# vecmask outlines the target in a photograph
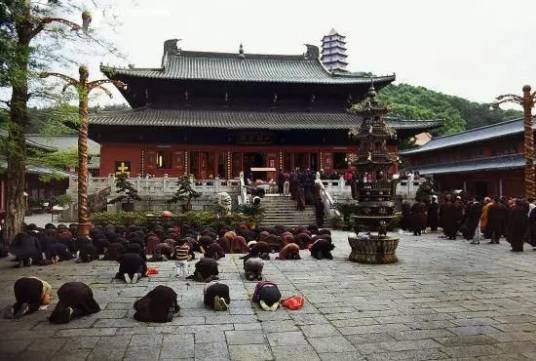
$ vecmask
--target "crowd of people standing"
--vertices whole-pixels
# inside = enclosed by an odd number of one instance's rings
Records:
[[[315,182],[316,178],[315,172],[309,169],[303,170],[299,168],[289,173],[286,173],[281,170],[278,175],[277,179],[278,193],[283,194],[290,194],[291,199],[296,201],[296,209],[299,211],[304,211],[307,205],[312,205],[315,207],[316,219],[316,224],[319,228],[323,226],[324,218],[324,204],[321,195],[321,185],[317,182]]]
[[[404,201],[402,205],[401,229],[412,231],[414,235],[419,236],[430,227],[430,232],[436,232],[440,226],[446,238],[453,241],[459,235],[473,244],[479,244],[482,239],[489,239],[489,244],[498,244],[503,236],[511,246],[513,252],[522,252],[525,242],[536,248],[536,212],[532,211],[536,208],[535,199],[494,197],[485,197],[481,202],[473,197],[464,198],[448,194],[440,202],[437,196],[432,196],[431,200],[418,200],[412,204]]]

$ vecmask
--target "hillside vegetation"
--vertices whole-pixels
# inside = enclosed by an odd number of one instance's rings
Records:
[[[465,130],[492,124],[515,118],[522,116],[522,112],[514,110],[490,110],[490,103],[482,103],[472,102],[466,99],[460,97],[448,95],[422,87],[418,87],[406,84],[390,85],[380,91],[380,99],[389,107],[391,111],[389,115],[399,117],[402,119],[435,119],[443,121],[443,126],[436,131],[437,134],[452,134]]]

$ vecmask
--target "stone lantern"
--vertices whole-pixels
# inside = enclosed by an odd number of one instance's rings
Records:
[[[393,190],[390,171],[394,163],[398,161],[397,156],[389,154],[387,146],[387,141],[396,138],[396,133],[384,122],[384,117],[388,110],[378,102],[376,91],[372,83],[364,102],[359,105],[358,113],[363,120],[360,126],[351,130],[349,135],[358,147],[358,154],[352,165],[356,168],[357,190],[355,197],[358,202],[355,213],[352,217],[356,237],[349,237],[349,242],[352,249],[349,259],[354,262],[365,263],[393,263],[398,260],[395,253],[399,240],[387,234],[388,225],[395,217],[394,213],[395,205],[392,199]]]

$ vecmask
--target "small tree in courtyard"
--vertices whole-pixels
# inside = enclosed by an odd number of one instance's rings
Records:
[[[423,202],[428,201],[430,200],[432,195],[434,194],[433,185],[429,179],[427,179],[426,182],[422,183],[417,190],[416,193],[415,199],[418,201]]]
[[[119,195],[108,202],[110,204],[114,204],[120,202],[122,203],[122,209],[125,211],[134,211],[134,200],[141,200],[141,197],[139,197],[138,192],[130,181],[129,182],[126,173],[122,173],[117,176],[116,181],[116,191]]]
[[[174,195],[168,202],[169,203],[185,202],[182,207],[184,212],[192,210],[192,200],[200,197],[201,193],[194,190],[192,186],[192,182],[188,176],[181,176],[177,182],[178,188]]]

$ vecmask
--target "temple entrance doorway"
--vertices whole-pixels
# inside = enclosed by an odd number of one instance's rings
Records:
[[[264,180],[266,176],[265,171],[264,174],[258,172],[252,173],[251,168],[262,168],[266,167],[266,158],[267,158],[265,153],[253,152],[249,152],[247,153],[243,153],[243,169],[246,179],[254,180],[258,178]]]
[[[491,196],[490,195],[488,187],[488,182],[480,181],[479,181],[475,183],[475,197],[478,199],[482,199],[487,196]]]

